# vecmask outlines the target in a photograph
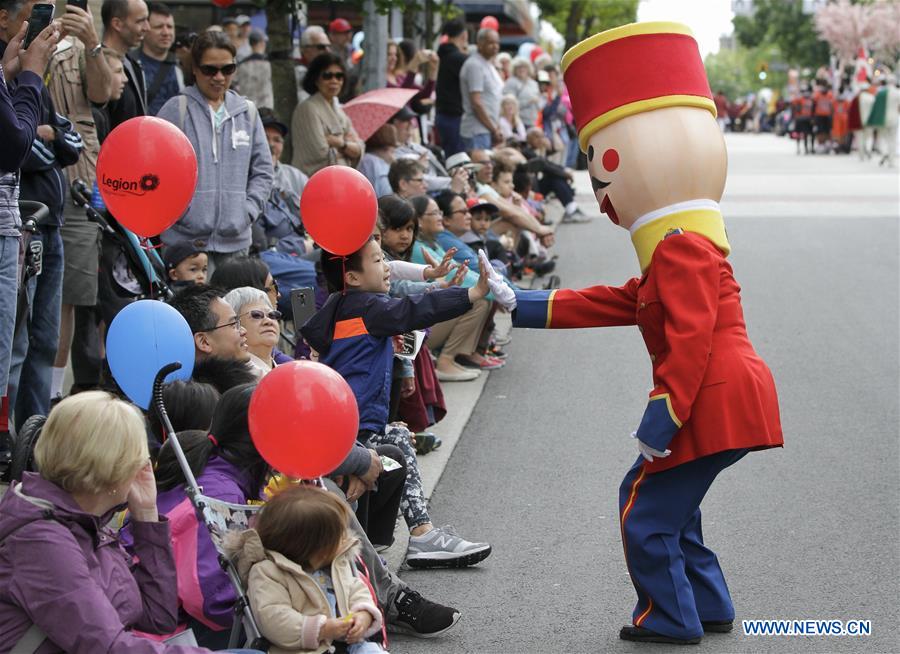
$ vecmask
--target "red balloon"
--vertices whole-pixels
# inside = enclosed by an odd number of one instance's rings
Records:
[[[495,16],[489,15],[483,18],[480,23],[480,29],[490,29],[495,31],[499,31],[499,21]]]
[[[366,177],[355,169],[345,166],[329,166],[314,173],[303,189],[300,210],[304,227],[316,243],[329,252],[338,255],[349,255],[359,249],[372,235],[377,215],[377,200],[374,189]]]
[[[156,236],[176,222],[185,212],[193,196],[197,180],[197,159],[193,148],[187,137],[174,125],[160,118],[141,116],[126,121],[118,126],[108,135],[101,148],[96,167],[99,191],[110,213],[123,225],[140,236],[148,237]]]
[[[253,394],[249,408],[249,426],[252,439],[261,456],[276,470],[291,477],[309,479],[330,473],[343,462],[357,437],[359,422],[357,403],[351,388],[339,373],[325,365],[308,361],[294,361],[276,367],[261,380]]]
[[[222,8],[226,8],[232,5],[236,0],[212,0],[212,3],[217,6]]]
[[[535,46],[530,53],[530,59],[532,63],[540,56],[544,54],[544,50],[539,46]]]

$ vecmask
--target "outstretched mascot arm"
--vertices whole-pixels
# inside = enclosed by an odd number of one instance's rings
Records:
[[[637,290],[640,278],[632,278],[623,287],[596,286],[578,290],[568,289],[546,290],[519,290],[515,292],[517,305],[513,323],[515,327],[541,328],[571,328],[625,326],[636,324]]]
[[[654,388],[637,432],[637,439],[655,449],[664,451],[680,427],[690,418],[691,410],[705,374],[712,347],[712,337],[717,318],[719,291],[719,263],[713,252],[702,244],[703,237],[691,234],[683,234],[667,238],[657,247],[652,260],[652,267],[665,317],[664,331],[666,348],[654,370]]]

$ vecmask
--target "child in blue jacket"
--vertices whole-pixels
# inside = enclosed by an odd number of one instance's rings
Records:
[[[489,291],[488,273],[482,267],[477,285],[467,289],[455,287],[399,298],[389,297],[390,269],[377,242],[371,238],[361,249],[345,257],[322,252],[322,270],[332,292],[322,309],[301,327],[301,333],[322,362],[338,371],[352,388],[358,403],[360,420],[358,440],[365,446],[395,445],[403,451],[407,469],[407,478],[401,507],[411,534],[407,562],[414,567],[461,567],[478,563],[490,554],[490,544],[468,542],[449,531],[432,526],[421,484],[415,451],[404,430],[389,428],[387,424],[389,409],[394,349],[392,337],[454,318],[470,310],[473,303],[485,297]]]

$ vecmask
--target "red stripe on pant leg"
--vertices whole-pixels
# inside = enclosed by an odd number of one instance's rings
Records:
[[[640,586],[631,572],[628,557],[627,547],[624,526],[631,509],[636,501],[639,487],[646,474],[646,464],[642,464],[640,473],[633,482],[629,499],[622,511],[620,522],[621,535],[626,564],[629,574],[635,587],[640,591]],[[648,594],[648,607],[634,622],[635,626],[640,626],[652,610],[653,604],[652,599]]]

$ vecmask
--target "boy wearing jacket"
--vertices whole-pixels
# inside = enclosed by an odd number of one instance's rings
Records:
[[[194,42],[191,53],[195,83],[167,102],[157,116],[175,124],[190,140],[198,159],[198,180],[192,203],[183,217],[160,236],[166,246],[191,240],[208,254],[208,275],[212,275],[216,266],[236,256],[246,256],[251,242],[251,225],[264,211],[274,178],[273,166],[264,128],[255,105],[229,89],[236,68],[234,47],[222,32],[203,32]]]
[[[321,310],[302,326],[301,333],[322,362],[339,372],[354,392],[359,410],[359,427],[358,442],[368,446],[394,445],[402,450],[407,471],[401,508],[410,531],[410,550],[407,561],[420,567],[450,566],[461,567],[478,563],[490,554],[491,546],[486,543],[472,543],[432,525],[423,496],[415,455],[407,439],[398,436],[406,431],[388,427],[394,351],[392,337],[461,316],[488,293],[488,275],[482,264],[477,284],[468,289],[456,287],[398,298],[389,297],[390,269],[377,242],[372,237],[362,248],[345,258],[322,252],[322,269],[332,293]],[[365,481],[368,491],[374,486]]]

